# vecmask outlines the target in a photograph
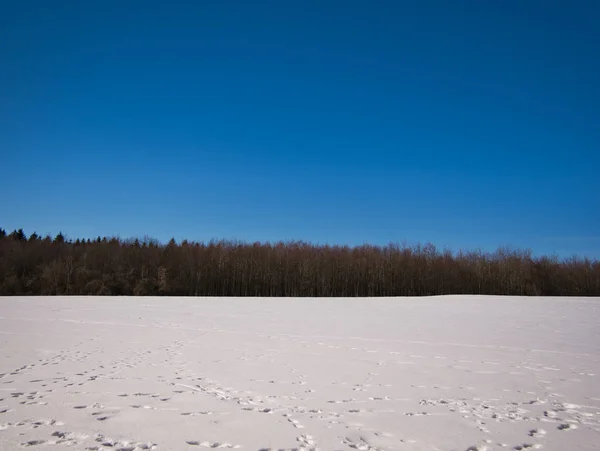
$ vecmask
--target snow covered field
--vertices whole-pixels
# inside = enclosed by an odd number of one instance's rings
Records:
[[[242,450],[482,450],[487,449],[600,450],[600,299],[449,296],[433,298],[364,299],[140,298],[60,297],[0,298],[0,450],[136,450],[191,451],[209,448],[238,448]]]

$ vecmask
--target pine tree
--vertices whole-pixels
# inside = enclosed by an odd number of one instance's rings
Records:
[[[14,240],[19,242],[26,241],[27,238],[22,228],[17,230],[15,230],[8,236]]]

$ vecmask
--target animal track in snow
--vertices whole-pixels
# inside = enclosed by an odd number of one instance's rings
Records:
[[[103,409],[106,407],[102,404],[98,403],[94,403],[90,405],[76,405],[72,407],[75,409],[80,409],[78,410],[85,409]]]
[[[101,421],[105,421],[111,418],[110,416],[106,415],[101,415],[103,416],[98,416],[96,419],[96,420]]]
[[[117,440],[107,437],[102,434],[96,434],[95,441],[101,445],[100,447],[94,446],[86,448],[89,451],[101,451],[107,448],[117,451],[135,451],[154,450],[159,446],[155,443],[151,442],[139,442],[123,440]]]
[[[270,408],[249,407],[248,407],[241,409],[245,411],[252,411],[262,413],[266,413],[270,414],[274,412],[274,409]]]
[[[479,445],[475,445],[470,447],[465,450],[467,451],[486,451],[490,448],[485,444],[481,444]]]
[[[197,446],[216,449],[217,448],[236,449],[240,448],[240,445],[235,445],[227,443],[214,442],[204,441],[201,442],[196,440],[190,440],[186,441],[187,444],[193,446]]]
[[[371,445],[364,437],[361,437],[356,441],[349,438],[345,438],[342,443],[353,449],[361,451],[381,451],[381,449]]]
[[[31,440],[23,443],[21,443],[21,446],[27,447],[34,446],[38,446],[46,443],[46,441],[44,440]]]
[[[304,427],[299,421],[292,418],[291,415],[286,413],[286,414],[283,415],[294,427],[299,429],[303,429]]]
[[[316,443],[314,439],[311,435],[302,435],[296,438],[300,445],[300,447],[298,451],[317,451],[318,449]]]
[[[31,422],[33,428],[37,428],[43,426],[62,426],[65,424],[61,421],[59,421],[52,419],[45,419],[43,420],[39,420]]]
[[[540,437],[546,435],[547,432],[543,429],[533,429],[529,431],[528,435],[532,437]]]
[[[65,424],[60,421],[52,419],[43,419],[37,420],[25,419],[13,424],[14,423],[5,423],[2,425],[0,425],[0,430],[4,430],[10,427],[19,427],[30,426],[33,430],[41,427],[50,426],[62,426]]]

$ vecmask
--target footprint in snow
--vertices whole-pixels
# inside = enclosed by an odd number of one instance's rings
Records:
[[[529,431],[528,435],[532,437],[540,437],[546,435],[547,432],[543,429],[533,429]]]
[[[214,448],[236,449],[241,447],[238,445],[234,445],[227,443],[213,442],[205,441],[201,442],[196,440],[189,440],[185,442],[188,443],[186,444],[193,446],[198,446],[206,448],[211,448],[216,449]]]

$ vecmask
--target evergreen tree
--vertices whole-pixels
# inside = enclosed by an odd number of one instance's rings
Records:
[[[20,242],[28,240],[22,228],[17,230],[14,230],[10,235],[10,239],[11,237],[14,241],[18,241]]]

